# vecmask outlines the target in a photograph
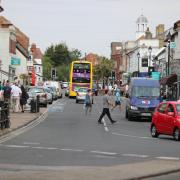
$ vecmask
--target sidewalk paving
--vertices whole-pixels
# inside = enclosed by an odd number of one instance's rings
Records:
[[[32,113],[28,110],[23,113],[22,112],[14,113],[10,112],[10,121],[11,123],[10,128],[1,130],[0,128],[0,136],[1,136],[15,130],[24,126],[41,116],[47,109],[48,108],[44,108],[40,107],[40,112],[38,113]]]

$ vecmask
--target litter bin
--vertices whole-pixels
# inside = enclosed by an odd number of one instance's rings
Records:
[[[36,99],[35,97],[31,100],[30,105],[31,109],[30,107],[30,111],[31,113],[35,113],[39,112],[39,96],[36,96]]]

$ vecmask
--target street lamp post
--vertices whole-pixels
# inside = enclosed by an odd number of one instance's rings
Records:
[[[151,66],[151,59],[152,47],[150,45],[148,48],[149,55],[148,68]]]
[[[139,63],[140,53],[138,51],[137,55],[138,61],[138,78],[139,76]]]
[[[170,30],[167,35],[167,40],[168,44],[167,48],[168,46],[168,56],[167,69],[167,75],[169,75],[170,63],[170,45],[171,35]]]

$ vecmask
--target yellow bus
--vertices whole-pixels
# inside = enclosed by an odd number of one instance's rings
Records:
[[[92,63],[87,61],[73,61],[70,66],[70,73],[69,80],[70,78],[69,91],[69,97],[74,97],[76,96],[76,92],[79,88],[83,87],[92,89],[93,71],[92,67]]]

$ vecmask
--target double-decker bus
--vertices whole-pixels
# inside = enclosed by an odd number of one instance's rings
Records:
[[[79,88],[83,87],[87,88],[91,88],[92,90],[92,78],[93,76],[92,63],[87,61],[73,61],[70,66],[70,73],[69,80],[70,78],[69,91],[69,97],[74,97],[76,96],[76,92]]]

